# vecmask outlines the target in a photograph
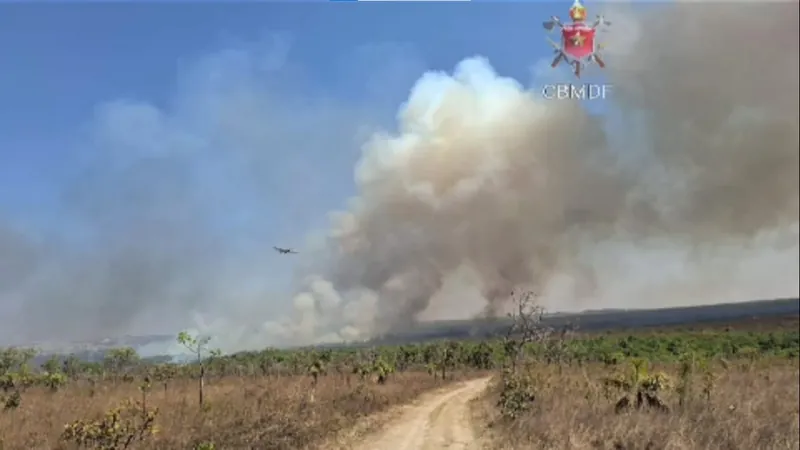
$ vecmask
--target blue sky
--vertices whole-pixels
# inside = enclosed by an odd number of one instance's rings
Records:
[[[138,307],[127,302],[153,302],[187,286],[144,280],[138,265],[129,269],[136,286],[164,286],[144,293],[118,284],[115,264],[143,263],[150,277],[181,270],[178,280],[212,279],[219,285],[251,279],[254,285],[241,288],[254,292],[291,290],[298,267],[274,256],[271,245],[301,247],[310,233],[323,231],[333,210],[344,208],[354,192],[353,173],[365,138],[374,131],[393,128],[397,112],[416,80],[429,69],[451,71],[459,61],[477,55],[486,56],[498,73],[528,85],[551,54],[540,23],[554,13],[565,17],[571,2],[545,3],[451,4],[172,3],[0,4],[0,233],[9,226],[40,249],[55,268],[41,276],[89,277],[78,284],[87,290],[62,301],[64,310],[92,309],[92,301],[121,312],[97,313],[102,317],[133,315]],[[159,330],[158,319],[184,313],[188,304],[207,304],[202,300],[175,301],[177,309],[142,318]],[[51,313],[51,302],[13,299],[0,307],[0,313],[28,301],[34,314]],[[104,300],[127,288],[129,297],[113,301]],[[203,286],[203,298],[214,298],[213,286]],[[78,267],[74,274],[64,276],[57,267]],[[61,298],[60,293],[40,292],[37,298]],[[244,266],[255,273],[241,275]],[[28,244],[14,244],[18,252]]]
[[[0,342],[19,332],[32,338],[46,335],[80,337],[93,325],[102,336],[127,328],[144,332],[182,328],[189,310],[236,322],[255,317],[279,317],[273,310],[289,305],[284,294],[297,292],[297,277],[314,271],[325,255],[308,252],[288,260],[272,252],[272,245],[303,247],[310,234],[325,231],[330,211],[346,208],[348,198],[355,194],[354,171],[365,139],[378,130],[393,130],[396,114],[416,81],[428,70],[451,71],[458,62],[477,55],[487,58],[498,73],[530,86],[547,79],[574,80],[563,66],[560,72],[546,68],[552,56],[540,23],[553,14],[565,17],[572,1],[487,3],[159,3],[0,4],[0,318],[14,317],[10,327],[0,322]],[[721,161],[738,169],[713,174],[748,174],[749,158],[736,162],[729,156],[737,141],[723,126],[696,135],[675,133],[687,121],[726,124],[726,118],[711,120],[710,115],[726,113],[721,105],[736,105],[739,93],[750,90],[760,72],[737,56],[719,60],[717,43],[740,37],[745,48],[760,49],[752,55],[769,62],[756,39],[766,35],[721,34],[704,47],[692,33],[704,31],[691,25],[672,46],[672,26],[682,24],[683,12],[676,9],[659,33],[628,37],[620,22],[614,25],[641,67],[613,66],[635,104],[651,110],[642,127],[611,123],[628,145],[611,145],[619,154],[670,152],[677,147],[715,170]],[[783,92],[744,96],[782,113],[787,97]],[[657,136],[675,136],[676,145],[640,146],[652,133],[645,125],[658,123]],[[775,87],[788,86],[792,73],[775,70]],[[674,59],[640,50],[650,40]],[[743,76],[717,79],[735,62]],[[770,151],[782,162],[788,146],[780,141]],[[750,210],[743,200],[728,208],[737,213]],[[711,136],[730,139],[731,145],[715,145]],[[624,119],[639,120],[636,110],[628,109]],[[730,18],[752,21],[731,8]],[[702,64],[680,66],[680,58]],[[596,112],[612,116],[600,102]],[[600,9],[587,1],[590,15]],[[51,315],[59,320],[30,320]],[[739,185],[723,177],[719,183]]]
[[[452,70],[456,63],[475,54],[487,57],[499,73],[529,84],[537,61],[550,55],[539,23],[553,13],[566,14],[570,2],[524,4],[290,4],[286,3],[196,4],[1,4],[0,12],[0,221],[33,243],[62,250],[44,259],[73,259],[103,248],[113,248],[85,265],[100,278],[119,253],[128,262],[132,253],[125,245],[151,245],[142,252],[148,265],[165,258],[217,256],[216,270],[238,272],[243,265],[271,268],[263,275],[270,290],[289,290],[296,267],[274,258],[271,245],[302,246],[309,233],[325,229],[330,211],[342,208],[354,193],[353,172],[365,137],[374,130],[393,128],[395,115],[413,85],[426,70]],[[176,263],[184,280],[199,276],[184,260]],[[117,295],[89,286],[89,296]],[[114,285],[104,278],[100,286]]]
[[[277,70],[262,80],[267,88],[288,92],[293,99],[316,98],[369,110],[368,115],[387,125],[415,80],[427,69],[450,70],[460,59],[477,54],[487,56],[499,73],[529,83],[533,63],[550,54],[539,25],[542,19],[556,13],[565,15],[569,2],[552,3],[458,4],[189,4],[7,4],[0,6],[0,100],[0,214],[27,227],[46,227],[57,219],[59,197],[72,176],[80,176],[79,155],[91,135],[103,126],[99,106],[120,100],[146,103],[169,115],[189,72],[198,73],[210,56],[233,48],[275,59]],[[309,154],[299,155],[312,165],[337,171],[325,173],[319,191],[312,192],[320,214],[350,194],[351,169],[358,155],[357,147],[344,155],[332,155],[323,148],[306,148]],[[304,214],[300,223],[284,224],[278,235],[293,227],[305,228],[320,217]],[[284,153],[292,149],[274,147],[262,151]]]

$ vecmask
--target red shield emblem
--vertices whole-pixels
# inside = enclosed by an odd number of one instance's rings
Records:
[[[564,53],[576,59],[583,59],[594,53],[595,49],[595,29],[582,23],[575,23],[573,24],[565,24],[562,29],[562,45]]]

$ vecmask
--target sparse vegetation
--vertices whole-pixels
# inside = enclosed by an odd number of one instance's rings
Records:
[[[513,331],[500,339],[479,341],[450,341],[367,348],[268,350],[223,356],[208,347],[209,341],[182,334],[177,338],[196,356],[191,364],[148,364],[129,348],[110,352],[102,363],[85,363],[73,357],[53,358],[36,368],[31,362],[36,351],[25,349],[0,350],[0,449],[69,448],[116,449],[210,449],[235,448],[290,449],[314,447],[356,423],[362,417],[408,401],[423,392],[450,382],[497,370],[496,387],[487,392],[483,409],[497,448],[598,448],[602,449],[719,448],[734,449],[795,448],[800,440],[798,428],[798,361],[800,332],[793,330],[732,331],[728,329],[645,332],[635,335],[582,335],[543,328],[532,299],[522,295]]]
[[[504,353],[525,341],[525,351],[498,377],[494,387],[478,403],[480,420],[486,425],[482,442],[486,449],[597,449],[631,450],[692,449],[784,449],[800,447],[800,398],[798,356],[800,345],[798,330],[736,332],[731,329],[647,332],[637,335],[608,334],[567,340],[562,334],[541,330],[539,323],[524,314],[524,297],[514,318],[518,333],[516,339],[505,338]]]
[[[314,349],[282,350],[273,349],[223,356],[208,346],[209,340],[182,333],[176,339],[195,356],[191,364],[147,364],[131,348],[115,349],[99,364],[82,362],[72,357],[50,359],[37,368],[30,362],[37,352],[27,349],[8,349],[0,352],[0,390],[7,411],[0,414],[0,441],[3,449],[53,448],[117,449],[141,448],[184,449],[244,448],[287,449],[304,448],[324,441],[364,416],[410,400],[425,391],[471,375],[472,350],[480,348],[485,357],[486,346],[455,342],[395,347],[329,350]],[[428,374],[425,369],[428,363],[447,368],[447,373]]]
[[[615,367],[592,364],[560,370],[552,365],[534,365],[525,373],[517,376],[530,381],[527,386],[508,386],[502,378],[479,404],[482,418],[488,426],[486,448],[509,449],[698,449],[721,450],[782,449],[797,448],[800,443],[798,376],[798,361],[770,358],[759,362],[758,367],[751,367],[744,360],[725,365],[721,360],[708,362],[708,368],[686,373],[682,364],[652,364],[658,369],[647,371],[643,360],[626,361]],[[508,408],[509,391],[522,400]],[[680,388],[680,381],[698,388],[685,390]],[[681,379],[675,387],[670,380]]]

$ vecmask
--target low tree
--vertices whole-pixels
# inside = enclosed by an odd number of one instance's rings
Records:
[[[57,371],[53,372],[47,372],[43,374],[39,381],[51,391],[54,392],[56,391],[67,383],[67,379],[65,375]]]
[[[491,369],[493,365],[492,358],[492,349],[488,343],[484,341],[482,341],[471,348],[467,358],[469,365],[476,369],[483,370]]]
[[[61,366],[61,362],[57,356],[53,355],[40,365],[41,369],[47,373],[55,373],[59,372]]]
[[[169,383],[177,374],[177,369],[175,365],[167,363],[163,363],[155,366],[151,371],[153,380],[159,383],[163,386],[164,393],[166,394],[168,390]]]
[[[103,367],[110,372],[116,382],[121,376],[125,379],[125,375],[139,363],[140,358],[135,349],[131,347],[123,347],[119,348],[114,348],[107,351],[103,359]]]
[[[72,354],[65,358],[62,362],[62,366],[61,370],[67,377],[74,378],[86,371],[86,366],[76,355]]]
[[[515,309],[509,316],[511,324],[503,341],[502,347],[504,356],[505,364],[501,381],[501,393],[499,403],[503,416],[509,418],[514,418],[519,414],[530,409],[536,398],[537,382],[525,371],[518,373],[519,366],[524,360],[526,347],[533,343],[543,344],[550,338],[551,330],[542,323],[544,308],[538,304],[536,294],[530,290],[518,289],[511,292],[511,298],[515,305]]]
[[[26,373],[30,371],[29,362],[38,354],[37,350],[28,348],[8,348],[0,350],[0,375],[3,375],[12,372]]]
[[[394,367],[382,358],[378,358],[373,365],[372,370],[376,375],[376,380],[378,384],[385,384],[388,379],[389,375],[394,372]]]
[[[204,391],[206,368],[206,360],[220,355],[222,353],[217,349],[210,349],[208,345],[210,341],[210,336],[200,337],[191,336],[187,331],[183,331],[178,334],[177,341],[180,344],[193,354],[199,367],[198,386],[198,393],[199,403],[201,407],[204,405]]]
[[[518,365],[524,354],[525,347],[531,343],[544,341],[551,335],[551,330],[542,324],[542,318],[545,311],[543,307],[537,303],[537,296],[533,291],[521,289],[512,291],[511,296],[516,308],[509,316],[511,324],[504,339],[504,352],[506,357],[510,362],[511,373],[515,373]]]
[[[319,377],[326,374],[326,364],[324,358],[316,358],[311,363],[308,368],[308,373],[312,378],[312,383],[315,388],[317,384]]]

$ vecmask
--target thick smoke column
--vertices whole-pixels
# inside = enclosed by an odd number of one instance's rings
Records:
[[[41,339],[84,340],[124,334],[169,333],[192,326],[215,336],[223,350],[363,338],[402,328],[417,320],[465,318],[503,312],[510,289],[523,284],[537,290],[547,309],[649,307],[798,295],[798,12],[796,3],[679,3],[649,5],[644,15],[621,9],[605,11],[613,24],[606,40],[607,77],[615,87],[602,115],[592,115],[576,103],[542,100],[540,93],[494,71],[487,59],[477,56],[464,60],[450,73],[424,73],[396,117],[397,128],[365,139],[383,118],[371,100],[340,102],[311,94],[292,68],[280,69],[289,47],[279,42],[216,52],[179,76],[176,97],[166,106],[129,101],[99,107],[85,170],[70,179],[55,207],[56,231],[38,231],[0,216],[0,320],[0,345]],[[355,175],[357,194],[322,233],[324,243],[301,249],[295,285],[286,258],[274,254],[271,245],[297,245],[295,233],[340,199],[341,174],[352,168],[353,152],[363,145]],[[418,65],[405,55],[385,70],[393,76]],[[393,98],[394,90],[371,78],[381,103]],[[371,77],[381,67],[363,68]],[[165,351],[156,344],[148,353]]]
[[[727,258],[752,258],[760,252],[764,261],[782,261],[773,274],[788,296],[797,290],[798,154],[798,14],[796,5],[678,4],[662,8],[636,20],[620,12],[609,45],[609,68],[616,99],[608,105],[610,115],[622,120],[608,124],[571,103],[545,101],[512,80],[499,76],[482,57],[465,60],[451,74],[429,73],[420,78],[398,116],[398,132],[374,136],[365,146],[356,173],[359,194],[348,211],[335,217],[329,240],[331,258],[326,273],[295,299],[302,337],[353,338],[383,333],[408,324],[443,302],[451,312],[474,308],[496,313],[512,288],[524,284],[549,294],[549,306],[562,307],[588,299],[607,300],[621,285],[634,283],[621,271],[601,279],[602,264],[621,252],[645,250],[680,253],[698,279],[714,280],[693,291],[694,295],[727,293],[737,278],[713,276],[706,270]],[[657,306],[669,293],[660,288],[665,297],[645,299],[638,306]],[[688,294],[679,287],[667,287],[675,295]],[[652,267],[652,272],[669,272],[669,267]]]
[[[336,255],[329,278],[338,291],[367,292],[379,299],[376,326],[381,329],[413,321],[442,287],[446,276],[461,268],[478,275],[482,296],[490,303],[504,298],[515,285],[534,281],[533,272],[543,279],[557,272],[582,272],[571,241],[579,234],[609,231],[623,214],[629,183],[613,166],[599,167],[610,161],[600,125],[574,104],[548,105],[510,79],[499,78],[482,58],[462,61],[452,77],[445,74],[428,74],[418,82],[401,114],[399,135],[377,135],[367,144],[356,175],[361,194],[348,213],[338,216],[332,232],[332,249]]]

